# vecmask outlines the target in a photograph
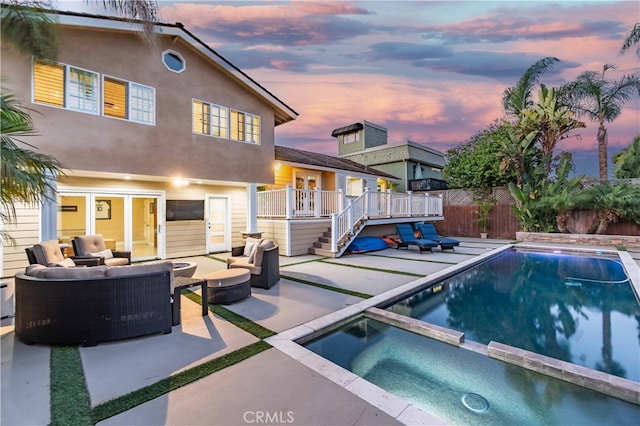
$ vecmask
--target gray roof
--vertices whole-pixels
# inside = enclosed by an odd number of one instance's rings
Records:
[[[339,135],[356,131],[361,130],[365,127],[362,123],[355,123],[350,125],[336,129],[333,130],[331,134],[332,137],[336,137]]]
[[[444,153],[412,141],[408,141],[400,145],[386,145],[370,148],[360,151],[343,155],[341,158],[347,158],[357,162],[375,167],[380,165],[408,161],[413,161],[442,168],[446,163],[446,158]]]
[[[399,180],[395,176],[344,158],[340,158],[318,153],[312,152],[281,146],[275,146],[275,159],[282,161],[322,167],[365,174],[371,175],[387,179]]]

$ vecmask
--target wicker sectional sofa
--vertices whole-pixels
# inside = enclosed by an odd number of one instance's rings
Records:
[[[169,261],[154,264],[110,267],[104,266],[69,268],[30,265],[25,272],[15,275],[15,334],[23,343],[63,344],[81,344],[85,346],[93,346],[99,342],[123,339],[151,334],[171,332],[172,314],[171,298],[173,291],[172,274],[173,264]]]

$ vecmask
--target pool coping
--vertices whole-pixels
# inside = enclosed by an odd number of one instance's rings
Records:
[[[545,244],[520,243],[504,245],[448,268],[410,282],[401,286],[282,332],[264,340],[275,348],[343,388],[351,392],[406,425],[421,425],[446,424],[445,420],[432,415],[305,348],[300,343],[339,327],[347,322],[363,316],[384,321],[392,325],[402,322],[411,331],[440,341],[484,354],[492,358],[533,370],[640,406],[640,383],[496,342],[491,342],[487,345],[464,341],[465,334],[377,308],[402,299],[418,289],[424,288],[451,275],[480,263],[514,247],[541,250],[557,250],[569,252],[600,252],[618,255],[629,277],[636,296],[640,301],[640,269],[629,253],[615,249],[570,247]]]

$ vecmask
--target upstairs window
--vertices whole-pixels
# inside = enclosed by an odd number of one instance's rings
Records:
[[[360,136],[359,138],[360,133],[358,130],[357,132],[347,133],[343,135],[343,144],[347,144],[352,143],[359,142],[360,138]]]
[[[231,138],[235,140],[260,144],[260,117],[256,115],[246,113],[234,110],[231,110],[231,122],[230,124]]]
[[[145,124],[155,124],[155,91],[153,88],[134,83],[105,76],[103,82],[104,93],[103,98],[103,114],[106,116],[123,119]]]
[[[144,85],[106,76],[102,77],[102,89],[100,86],[101,78],[99,73],[64,64],[46,62],[39,60],[34,60],[33,67],[33,102],[97,115],[101,113],[100,108],[100,94],[102,94],[102,115],[151,125],[155,125],[155,89]]]
[[[186,67],[185,62],[182,56],[178,53],[174,51],[170,50],[165,50],[162,55],[162,62],[169,70],[177,73],[181,73]]]
[[[228,110],[226,107],[197,100],[192,100],[192,114],[193,118],[192,129],[193,133],[224,138],[229,138],[229,123]]]
[[[93,114],[98,114],[99,77],[97,73],[63,64],[52,63],[36,60],[34,64],[33,83],[33,96],[34,102]]]

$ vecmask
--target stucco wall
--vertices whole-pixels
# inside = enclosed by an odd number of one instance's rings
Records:
[[[31,58],[2,45],[3,84],[33,111],[31,115],[41,136],[28,139],[43,152],[54,156],[68,169],[105,171],[160,176],[176,176],[246,182],[271,183],[273,179],[274,145],[274,112],[271,106],[244,86],[230,78],[215,65],[184,42],[160,37],[155,48],[145,44],[141,38],[129,33],[71,29],[67,28],[59,31],[60,43],[59,62],[64,63],[106,75],[153,87],[156,91],[156,125],[154,126],[31,103],[32,75]],[[261,116],[261,141],[260,145],[192,134],[192,98],[199,99]],[[186,61],[186,70],[179,74],[169,71],[161,61],[162,51],[168,48],[180,53]]]

